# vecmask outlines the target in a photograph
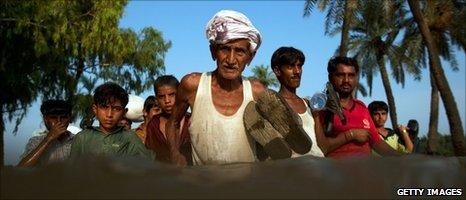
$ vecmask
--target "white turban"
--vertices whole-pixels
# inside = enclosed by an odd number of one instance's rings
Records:
[[[228,10],[222,10],[215,14],[211,20],[208,23],[206,27],[206,35],[209,42],[219,44],[224,44],[232,40],[239,39],[248,39],[250,43],[251,51],[254,52],[258,49],[261,43],[261,37],[259,31],[255,28],[247,17],[243,14],[236,11]]]

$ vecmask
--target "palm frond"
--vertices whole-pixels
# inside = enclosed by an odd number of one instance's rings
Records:
[[[306,0],[304,6],[303,18],[304,17],[309,17],[311,15],[312,11],[315,7],[318,1],[319,0]]]

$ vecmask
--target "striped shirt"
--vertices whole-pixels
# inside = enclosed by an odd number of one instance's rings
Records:
[[[67,160],[70,155],[72,141],[74,134],[68,134],[68,137],[61,141],[57,140],[52,141],[40,157],[38,161],[37,165],[40,166],[46,165],[55,162]],[[46,138],[48,132],[44,135],[34,136],[30,138],[25,148],[25,150],[21,158],[21,159],[25,157],[36,148],[37,148],[40,143]]]

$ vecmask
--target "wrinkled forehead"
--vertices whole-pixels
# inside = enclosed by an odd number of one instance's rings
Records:
[[[249,40],[245,38],[238,38],[240,39],[236,39],[230,40],[224,43],[216,43],[215,45],[218,47],[239,47],[244,48],[249,51],[251,45]]]

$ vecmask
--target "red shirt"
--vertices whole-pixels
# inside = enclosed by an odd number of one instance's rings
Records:
[[[145,144],[147,148],[155,152],[156,156],[156,160],[163,162],[169,162],[170,158],[170,154],[169,145],[167,140],[164,135],[160,130],[160,116],[154,116],[150,121],[146,129],[146,137]],[[190,135],[188,130],[190,115],[189,113],[185,115],[183,127],[181,133],[180,140],[181,138],[179,150],[181,154],[184,155],[187,161],[188,165],[192,165],[192,157],[191,153],[192,151],[191,146]]]
[[[351,156],[371,156],[371,146],[381,141],[381,139],[378,134],[378,132],[367,108],[364,103],[358,100],[354,99],[352,107],[348,109],[343,107],[343,112],[346,118],[346,123],[344,126],[337,114],[333,116],[333,124],[330,137],[335,137],[339,134],[343,134],[347,131],[351,129],[367,129],[371,135],[370,140],[364,143],[359,143],[354,141],[346,143],[328,154],[327,156],[330,157],[339,158]]]

